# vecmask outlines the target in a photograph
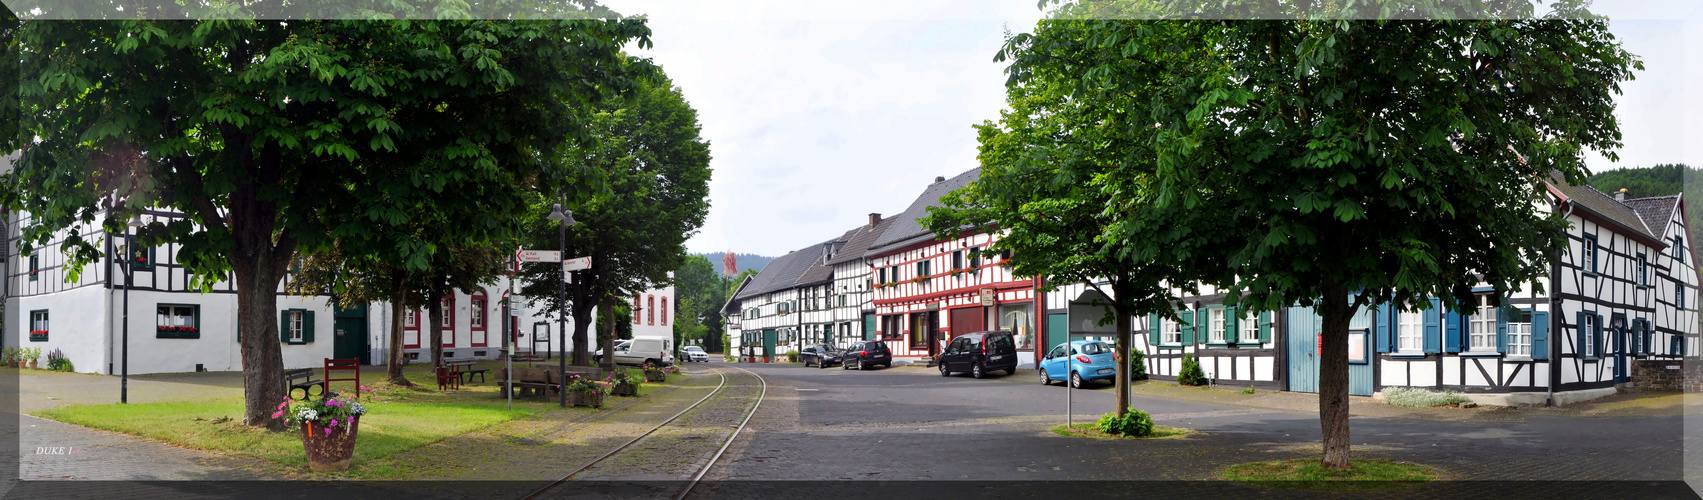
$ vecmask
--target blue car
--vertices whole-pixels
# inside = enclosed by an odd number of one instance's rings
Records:
[[[1100,341],[1080,340],[1058,345],[1039,362],[1038,371],[1043,385],[1050,385],[1055,381],[1068,380],[1071,387],[1080,389],[1084,381],[1099,380],[1103,379],[1115,383],[1115,365],[1112,346]]]

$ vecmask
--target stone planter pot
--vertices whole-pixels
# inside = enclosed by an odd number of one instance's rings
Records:
[[[577,407],[587,407],[600,408],[603,402],[604,396],[603,392],[593,391],[587,391],[569,390],[569,403]]]
[[[350,420],[344,421],[340,420],[337,426],[328,426],[321,422],[306,422],[301,425],[304,447],[310,467],[313,471],[322,472],[348,469],[355,446],[358,430],[359,417],[354,417]],[[327,429],[332,430],[328,435]]]
[[[667,372],[660,370],[645,371],[645,382],[665,382],[667,378]]]

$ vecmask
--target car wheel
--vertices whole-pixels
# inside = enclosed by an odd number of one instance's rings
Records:
[[[985,374],[982,365],[978,364],[973,364],[971,372],[973,378],[979,379],[984,378]]]
[[[1014,375],[1016,374],[1018,370],[1016,367],[1012,367],[1007,369],[1007,375]]]
[[[1050,386],[1051,382],[1048,374],[1045,369],[1039,369],[1040,382],[1044,385]]]
[[[842,365],[842,370],[849,370],[849,365],[851,364],[842,362],[841,367]]]
[[[943,363],[939,365],[938,364],[940,372],[943,377],[949,376],[949,373],[945,364]]]
[[[1082,389],[1082,380],[1079,373],[1073,371],[1070,376],[1070,383],[1072,388],[1078,389]]]
[[[824,369],[827,367],[825,362],[818,362],[817,365],[819,369]]]

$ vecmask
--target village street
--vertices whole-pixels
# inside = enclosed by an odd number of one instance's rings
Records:
[[[1157,423],[1199,431],[1181,439],[1109,441],[1058,436],[1048,430],[1064,422],[1066,396],[1075,403],[1077,422],[1090,421],[1111,407],[1113,392],[1105,384],[1067,393],[1063,386],[1040,386],[1029,371],[978,380],[963,376],[942,378],[932,369],[913,367],[859,371],[806,368],[791,364],[687,365],[692,376],[666,397],[602,412],[598,418],[629,423],[620,431],[579,426],[585,446],[559,448],[573,456],[538,457],[544,449],[480,440],[477,432],[444,444],[481,447],[464,454],[489,457],[497,463],[520,452],[544,464],[529,475],[463,476],[455,485],[323,483],[309,489],[393,488],[458,497],[489,490],[491,499],[517,497],[583,462],[706,394],[723,372],[746,392],[687,419],[717,421],[692,427],[728,429],[748,410],[754,380],[736,381],[731,375],[748,371],[762,376],[768,391],[748,426],[710,470],[692,498],[766,497],[837,480],[858,480],[866,486],[825,488],[866,496],[871,488],[913,493],[937,487],[950,494],[1002,480],[998,496],[1035,497],[1064,485],[1077,490],[1127,490],[1133,480],[1157,491],[1273,498],[1273,492],[1207,480],[1217,466],[1251,460],[1316,456],[1319,431],[1312,395],[1187,388],[1152,382],[1135,385],[1134,407],[1151,412]],[[1622,395],[1564,408],[1404,409],[1356,397],[1353,431],[1356,456],[1407,460],[1443,469],[1451,480],[1395,497],[1505,497],[1517,483],[1525,496],[1551,487],[1573,498],[1597,487],[1618,496],[1636,487],[1644,498],[1694,498],[1681,478],[1681,405],[1676,394]],[[66,491],[54,479],[152,480],[129,497],[218,496],[244,489],[243,483],[193,485],[159,480],[268,479],[268,468],[250,459],[184,449],[148,440],[23,416],[20,447],[25,480],[40,480],[12,493]],[[687,478],[723,438],[710,437],[695,448],[637,446],[627,459],[665,464],[670,457],[694,457],[671,472],[595,472],[582,477],[594,481],[559,489],[559,496],[624,496],[644,491],[612,487],[610,481],[651,480],[658,491],[671,490],[670,477]],[[229,374],[183,375],[134,380],[131,391],[145,401],[205,397],[204,392],[228,390]],[[73,403],[94,402],[114,386],[112,377],[55,376],[52,384],[26,390],[20,399],[26,412],[64,403],[45,393],[72,394]],[[75,447],[69,455],[39,454],[38,447]],[[87,492],[91,498],[116,494],[109,484]],[[245,483],[264,491],[265,483]]]

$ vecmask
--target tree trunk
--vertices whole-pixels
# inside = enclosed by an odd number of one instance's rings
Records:
[[[389,343],[389,359],[386,370],[388,382],[394,385],[409,387],[414,385],[403,376],[405,314],[410,310],[407,299],[407,290],[406,285],[408,277],[407,271],[397,269],[393,279],[393,286],[394,294],[391,301],[394,307],[394,312],[391,319]]]
[[[1327,281],[1322,289],[1323,293],[1319,309],[1322,322],[1320,331],[1322,336],[1319,389],[1320,420],[1323,439],[1323,466],[1332,469],[1347,469],[1350,463],[1349,400],[1348,326],[1355,309],[1350,305],[1346,287],[1336,283]]]
[[[264,426],[273,430],[283,430],[285,420],[272,417],[280,402],[289,398],[283,379],[283,366],[281,354],[280,318],[277,307],[277,290],[284,268],[275,261],[265,257],[235,258],[233,269],[237,286],[239,322],[244,333],[240,343],[245,399],[243,423],[249,426]],[[272,252],[259,252],[271,257]]]
[[[434,373],[436,369],[443,366],[442,355],[442,336],[443,322],[442,305],[445,293],[434,286],[428,293],[428,309],[430,336],[430,347]]]
[[[614,350],[616,331],[615,318],[612,313],[613,309],[612,301],[609,294],[604,294],[600,310],[607,319],[608,328],[603,340],[605,356],[604,357],[604,364],[606,368],[611,371],[616,370],[616,365],[613,354]]]

